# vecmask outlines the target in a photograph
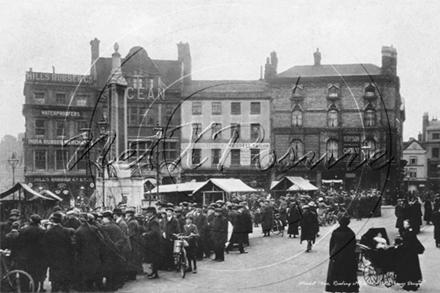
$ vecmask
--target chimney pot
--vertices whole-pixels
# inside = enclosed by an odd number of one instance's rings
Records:
[[[321,65],[321,59],[322,57],[320,51],[319,53],[319,48],[317,48],[317,51],[313,54],[314,56],[314,65]]]

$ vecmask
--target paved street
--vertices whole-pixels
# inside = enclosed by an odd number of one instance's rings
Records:
[[[247,248],[248,254],[242,255],[235,251],[226,256],[225,262],[219,263],[207,260],[198,263],[198,274],[188,274],[183,280],[177,272],[160,272],[160,279],[150,280],[143,276],[138,276],[137,281],[128,282],[120,292],[240,292],[324,292],[328,262],[328,250],[332,227],[321,228],[321,235],[311,253],[305,253],[305,242],[301,245],[298,239],[291,239],[274,235],[269,238],[263,238],[259,227],[254,232],[251,239],[251,246]],[[436,286],[440,264],[438,260],[439,249],[435,247],[433,236],[433,226],[424,226],[418,237],[424,245],[426,250],[420,258],[424,282],[418,292],[438,292],[439,290]],[[394,211],[394,207],[388,208],[384,207],[382,211],[382,217],[359,221],[352,220],[350,226],[355,232],[358,238],[371,227],[386,227],[389,238],[393,240],[396,236]],[[383,286],[373,287],[366,285],[362,275],[357,275],[361,287],[360,292],[406,292],[396,285],[391,288],[387,288]]]

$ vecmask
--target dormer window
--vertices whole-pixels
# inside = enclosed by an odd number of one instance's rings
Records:
[[[375,96],[375,87],[373,85],[369,84],[365,89],[365,97],[368,98],[374,98]]]
[[[337,86],[333,85],[332,86],[328,88],[328,98],[331,99],[335,99],[339,97],[339,88]]]

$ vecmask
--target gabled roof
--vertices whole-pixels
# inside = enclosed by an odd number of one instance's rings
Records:
[[[315,191],[319,189],[313,185],[307,180],[301,177],[293,176],[287,176],[273,184],[271,184],[271,186],[270,190],[280,190],[281,187],[283,190],[285,185],[287,188],[287,190],[294,191],[298,190],[311,191]]]
[[[191,193],[196,189],[203,185],[206,182],[188,182],[186,183],[172,184],[164,185],[160,185],[159,188],[159,193],[172,193],[187,192],[191,192]],[[153,189],[152,188],[151,193],[156,193],[157,191],[157,187]]]
[[[419,145],[421,149],[425,150],[427,149],[423,146],[424,145],[417,140],[415,139],[405,142],[403,142],[403,150],[409,149],[410,146],[414,143],[418,144]]]
[[[30,188],[28,185],[18,182],[12,187],[7,190],[0,193],[0,201],[31,201],[39,199],[48,200],[55,200],[55,198],[47,197],[44,196]],[[26,192],[30,195],[33,197],[26,196]],[[23,189],[23,193],[19,192]]]
[[[194,194],[201,190],[205,187],[211,184],[221,190],[228,193],[235,192],[256,192],[257,190],[247,185],[242,181],[239,179],[235,179],[229,178],[231,179],[211,179],[205,182],[199,187],[193,191],[193,195]]]
[[[278,77],[312,77],[335,76],[351,76],[374,75],[381,75],[381,68],[373,64],[345,64],[339,65],[305,65],[295,66],[285,71],[278,74]]]

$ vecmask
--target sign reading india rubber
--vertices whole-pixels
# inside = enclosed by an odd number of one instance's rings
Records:
[[[65,74],[45,73],[41,72],[37,72],[28,71],[26,74],[26,81],[32,82],[51,83],[70,83],[77,84],[81,83],[88,84],[93,84],[95,81],[91,75],[81,75]]]

